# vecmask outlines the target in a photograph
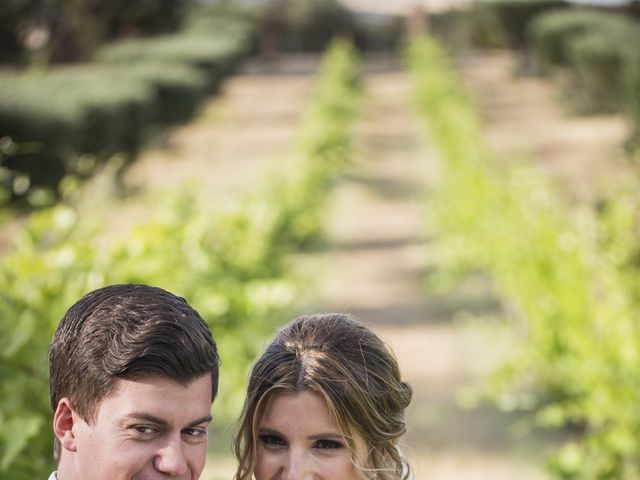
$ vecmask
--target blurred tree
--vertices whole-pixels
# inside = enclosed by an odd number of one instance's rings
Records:
[[[260,23],[262,46],[263,54],[272,55],[280,49],[299,51],[322,51],[335,36],[342,36],[353,37],[356,29],[354,18],[349,10],[336,0],[268,0],[263,8]]]
[[[418,36],[426,34],[427,30],[427,22],[429,17],[429,13],[423,5],[416,2],[412,6],[407,14],[407,30],[411,36]]]
[[[291,29],[289,39],[290,47],[313,51],[324,50],[333,38],[340,35],[352,37],[355,30],[355,23],[350,11],[337,0],[286,0],[286,13]]]
[[[30,31],[34,28],[34,23],[41,9],[42,0],[4,0],[0,12],[0,61],[10,62],[19,60],[26,47],[24,43]]]
[[[193,4],[193,0],[137,0],[133,3],[129,0],[111,0],[107,2],[99,0],[93,0],[93,12],[96,17],[104,18],[106,39],[119,38],[125,36],[143,36],[171,32],[179,28]]]
[[[269,0],[265,6],[260,21],[260,54],[264,57],[270,59],[276,56],[281,47],[282,36],[287,28],[287,20],[285,15],[287,0]]]
[[[29,58],[29,51],[46,50],[53,61],[70,61],[87,58],[102,42],[126,36],[140,36],[153,35],[177,30],[181,26],[194,0],[137,0],[133,2],[125,0],[4,0],[0,12],[0,62],[15,62]]]
[[[87,58],[101,42],[104,36],[104,18],[94,12],[95,5],[100,3],[99,0],[48,0],[50,6],[47,20],[51,34],[50,45],[51,61],[72,61]]]

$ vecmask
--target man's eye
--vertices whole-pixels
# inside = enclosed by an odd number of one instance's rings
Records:
[[[193,440],[197,440],[206,439],[208,436],[208,432],[206,428],[189,428],[184,430],[183,429],[183,434],[187,435],[189,439]]]
[[[259,439],[264,445],[274,447],[285,446],[286,444],[284,439],[276,435],[266,434],[262,434],[264,435],[259,435]]]
[[[156,433],[157,429],[151,426],[147,425],[132,425],[134,426],[129,427],[134,433],[140,436],[150,436]]]
[[[314,444],[314,448],[323,449],[339,449],[344,448],[344,445],[340,442],[333,440],[319,440]]]

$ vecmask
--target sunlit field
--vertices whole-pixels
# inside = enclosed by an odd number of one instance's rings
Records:
[[[221,355],[220,391],[214,403],[204,480],[229,480],[234,476],[233,429],[243,404],[249,368],[278,328],[301,313],[334,311],[354,314],[394,349],[403,378],[413,386],[413,399],[406,412],[407,431],[398,444],[418,480],[637,480],[640,469],[639,360],[640,262],[640,11],[638,1],[592,7],[555,0],[498,0],[491,2],[372,2],[325,0],[204,1],[148,3],[124,16],[124,2],[90,6],[75,2],[53,2],[44,14],[35,0],[26,0],[1,6],[0,27],[7,35],[0,48],[0,479],[46,478],[53,470],[47,351],[54,330],[68,307],[88,291],[113,283],[157,284],[185,298],[209,324]]]

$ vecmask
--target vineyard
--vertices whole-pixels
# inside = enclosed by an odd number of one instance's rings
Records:
[[[180,32],[96,45],[92,64],[45,68],[36,56],[30,70],[0,71],[0,98],[0,386],[0,479],[46,478],[53,469],[47,350],[54,329],[68,307],[89,290],[113,283],[148,283],[184,296],[210,325],[222,358],[219,398],[215,401],[210,457],[203,479],[220,480],[234,476],[229,437],[243,401],[247,369],[277,327],[302,311],[342,311],[356,314],[394,347],[404,376],[414,386],[414,400],[407,413],[408,431],[402,445],[418,480],[463,478],[595,480],[640,478],[640,417],[634,408],[640,399],[638,245],[638,78],[640,25],[630,17],[592,11],[569,12],[551,2],[522,2],[527,8],[505,1],[503,9],[434,16],[421,34],[406,37],[390,51],[370,52],[371,40],[361,30],[345,38],[300,37],[299,24],[281,25],[268,16],[262,25],[243,19],[191,18]],[[531,81],[531,65],[536,65],[536,88],[545,89],[545,109],[558,108],[557,138],[572,140],[571,118],[593,118],[610,137],[587,134],[590,156],[587,170],[575,158],[559,160],[551,147],[536,147],[545,129],[516,130],[533,113],[506,114],[510,105],[495,100],[509,88],[524,107],[525,83]],[[275,27],[281,28],[281,52],[256,52]],[[498,51],[502,80],[481,83]],[[529,22],[523,38],[514,18]],[[501,40],[491,33],[500,25]],[[306,54],[285,52],[300,47]]]

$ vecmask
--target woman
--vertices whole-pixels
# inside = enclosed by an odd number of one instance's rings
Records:
[[[409,386],[401,380],[397,362],[392,352],[372,331],[350,316],[341,314],[320,314],[299,317],[282,329],[253,367],[249,380],[248,391],[235,441],[235,449],[239,464],[234,480],[303,480],[352,480],[363,479],[396,480],[410,478],[409,468],[396,446],[399,438],[405,431],[404,411],[410,402],[412,393]]]

